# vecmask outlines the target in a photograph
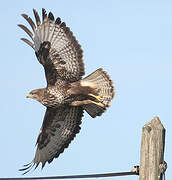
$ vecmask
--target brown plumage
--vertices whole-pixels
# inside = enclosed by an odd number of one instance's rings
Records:
[[[24,171],[24,174],[31,170],[33,166],[37,167],[41,162],[43,168],[47,161],[49,164],[53,159],[58,157],[68,146],[80,129],[80,125],[84,110],[92,117],[100,116],[109,106],[114,94],[114,88],[108,74],[100,68],[88,76],[82,79],[82,77],[85,73],[83,58],[83,52],[78,42],[71,31],[60,18],[55,19],[51,12],[47,15],[45,9],[42,9],[42,23],[36,10],[33,10],[36,22],[36,25],[32,19],[25,14],[22,15],[30,25],[33,31],[33,33],[25,26],[20,24],[19,27],[21,28],[29,35],[33,42],[25,38],[21,39],[35,50],[35,53],[38,61],[44,66],[47,83],[47,88],[37,89],[30,92],[27,97],[32,98],[38,101],[42,104],[47,107],[47,108],[43,122],[37,141],[37,149],[33,161],[25,166],[21,171]]]

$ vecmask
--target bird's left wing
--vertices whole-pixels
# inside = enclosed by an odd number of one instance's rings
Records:
[[[47,108],[47,110],[45,114],[43,122],[37,141],[37,149],[35,155],[35,156],[32,162],[26,165],[24,165],[24,168],[19,170],[25,172],[22,174],[26,174],[28,172],[35,166],[35,170],[38,167],[39,163],[42,163],[42,168],[43,168],[46,162],[51,163],[53,159],[58,157],[60,153],[62,153],[68,146],[80,129],[81,120],[83,115],[83,111],[82,107],[78,107],[68,106],[66,107],[60,107],[55,109],[51,108]]]
[[[51,12],[47,15],[45,9],[42,9],[42,23],[39,16],[36,10],[33,10],[34,15],[36,20],[36,25],[30,17],[25,14],[22,15],[30,25],[33,31],[33,33],[25,26],[21,24],[17,25],[21,28],[29,35],[33,42],[32,42],[25,38],[21,38],[25,42],[35,50],[35,53],[39,61],[44,67],[47,81],[47,85],[55,85],[58,78],[71,82],[79,80],[85,74],[83,59],[83,52],[79,44],[69,27],[67,27],[65,23],[59,18],[55,20],[53,15]]]

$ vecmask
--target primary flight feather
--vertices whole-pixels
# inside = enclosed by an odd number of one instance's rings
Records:
[[[91,74],[84,78],[81,77],[85,74],[83,59],[83,52],[78,42],[72,32],[60,18],[55,19],[52,13],[47,14],[44,8],[42,11],[42,22],[36,10],[33,10],[36,22],[36,25],[33,21],[27,14],[21,14],[31,26],[33,33],[25,26],[20,24],[18,26],[24,30],[31,38],[32,42],[25,38],[20,38],[26,43],[34,49],[37,58],[44,68],[48,87],[39,89],[33,90],[27,95],[28,98],[32,98],[38,101],[42,104],[47,107],[42,126],[36,143],[37,147],[34,159],[31,163],[24,165],[24,168],[19,170],[24,171],[24,174],[30,171],[35,165],[35,169],[42,162],[42,169],[47,162],[50,163],[53,159],[58,157],[68,146],[80,129],[80,125],[84,110],[93,118],[102,114],[110,104],[110,102],[114,96],[114,89],[112,82],[107,73],[100,68]]]

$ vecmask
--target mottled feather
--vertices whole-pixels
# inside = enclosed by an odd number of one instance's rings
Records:
[[[34,166],[35,170],[41,162],[42,164],[42,169],[45,166],[46,162],[50,163],[62,153],[68,146],[80,129],[81,120],[83,115],[83,109],[92,117],[100,116],[106,109],[109,105],[114,95],[114,88],[111,80],[107,73],[100,68],[92,73],[88,76],[82,79],[82,77],[85,73],[83,59],[83,52],[81,46],[76,39],[69,27],[67,27],[65,22],[62,22],[59,17],[55,20],[54,16],[50,11],[47,16],[45,9],[42,9],[42,23],[39,16],[39,15],[35,9],[33,9],[36,25],[28,15],[22,13],[22,15],[32,28],[33,34],[26,26],[19,24],[19,25],[31,38],[33,42],[32,42],[25,38],[20,38],[26,43],[34,49],[38,61],[43,65],[47,82],[47,87],[39,89],[33,90],[29,93],[30,97],[38,101],[42,104],[47,107],[42,126],[39,133],[36,144],[37,147],[34,159],[31,163],[24,165],[24,168],[20,169],[25,174],[30,171]]]
[[[24,165],[24,168],[20,169],[20,171],[24,171],[24,174],[30,171],[33,167],[37,168],[40,163],[42,163],[43,168],[46,162],[50,163],[53,159],[58,157],[70,143],[74,138],[79,131],[80,129],[81,120],[83,115],[83,108],[81,107],[69,107],[49,108],[47,108],[43,122],[36,144],[37,144],[37,148],[36,152],[35,157],[32,162],[26,165]]]
[[[33,35],[27,27],[23,25],[19,25],[31,38],[33,40],[33,47],[28,40],[23,40],[32,47],[34,48],[35,52],[40,63],[44,66],[46,75],[47,83],[48,86],[55,84],[58,78],[66,81],[73,82],[79,80],[85,73],[83,59],[83,52],[79,44],[69,27],[66,27],[66,25],[59,17],[55,21],[54,15],[50,12],[47,18],[47,14],[44,8],[42,11],[42,18],[43,20],[41,24],[40,18],[36,10],[34,8],[33,12],[35,17],[37,27],[35,25],[31,18],[24,14],[21,15],[25,18],[32,28],[34,32]],[[50,42],[50,48],[43,47],[44,42]],[[45,50],[47,52],[46,56],[43,55]],[[40,50],[40,48],[44,48],[44,52]],[[54,80],[51,79],[54,77]]]

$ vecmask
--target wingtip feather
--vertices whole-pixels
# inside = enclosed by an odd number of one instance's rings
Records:
[[[18,24],[18,26],[22,29],[29,35],[32,40],[33,40],[33,35],[31,31],[25,26],[21,24]]]
[[[54,21],[54,16],[52,12],[49,12],[48,17],[50,20]]]
[[[47,15],[46,11],[43,7],[42,10],[42,21],[44,21],[46,19]]]
[[[21,15],[30,25],[33,31],[35,32],[36,27],[35,24],[31,18],[26,14],[21,14]]]
[[[40,18],[38,13],[34,8],[33,11],[35,18],[37,26],[39,26],[41,23]]]
[[[25,38],[21,38],[22,42],[23,41],[34,49],[34,44],[27,39]]]
[[[25,165],[22,165],[25,167],[18,170],[21,171],[25,171],[21,174],[23,175],[27,174],[31,169],[32,171],[32,167],[33,168],[35,164],[34,161],[31,161],[31,162]]]

